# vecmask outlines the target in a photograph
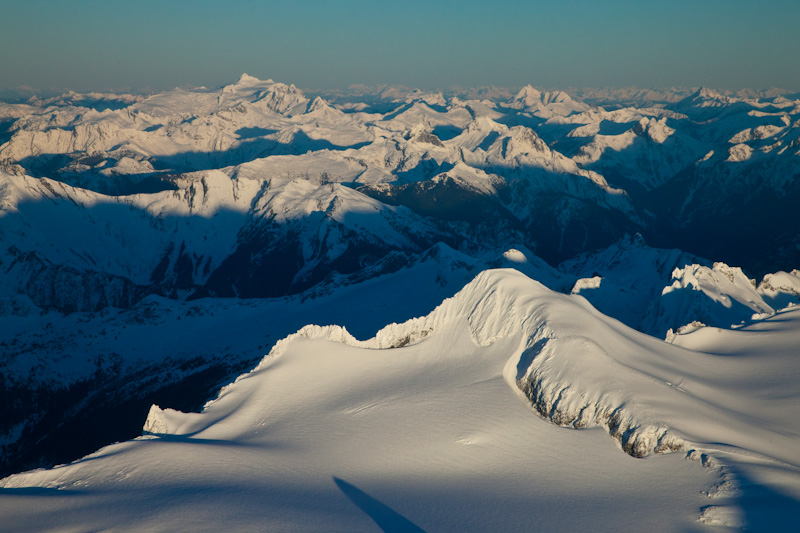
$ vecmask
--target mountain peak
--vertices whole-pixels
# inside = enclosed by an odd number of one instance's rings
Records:
[[[529,97],[540,98],[541,94],[539,91],[529,84],[521,89],[515,96],[515,99],[523,99]]]
[[[513,101],[521,103],[526,106],[530,106],[541,102],[541,93],[536,89],[530,85],[525,85],[515,96]]]
[[[244,72],[239,78],[236,83],[236,85],[250,85],[262,83],[262,80],[255,77],[251,76]],[[271,81],[270,79],[265,81]]]
[[[331,109],[327,102],[323,99],[317,95],[309,105],[308,112],[316,111],[322,109],[322,110]]]
[[[701,87],[681,102],[696,106],[723,105],[730,103],[730,98],[725,96],[718,91],[705,87]]]
[[[548,97],[548,103],[561,103],[573,101],[569,94],[563,91],[555,91],[551,93],[547,93]]]
[[[491,118],[487,116],[478,116],[467,125],[467,131],[473,132],[474,131],[493,131],[504,132],[509,129],[505,126],[495,121]]]
[[[226,85],[222,87],[222,93],[226,94],[253,91],[265,86],[274,85],[276,84],[270,79],[266,80],[262,80],[244,73],[243,73],[236,82]]]
[[[695,94],[696,97],[705,98],[711,98],[713,99],[722,98],[722,95],[718,92],[712,89],[705,87],[700,87]]]

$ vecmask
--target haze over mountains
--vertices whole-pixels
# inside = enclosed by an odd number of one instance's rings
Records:
[[[386,514],[343,469],[404,507],[387,522],[437,530],[519,525],[539,515],[549,527],[566,528],[569,517],[546,512],[546,490],[524,489],[523,479],[542,470],[542,459],[525,456],[525,444],[541,435],[543,448],[572,446],[575,458],[608,442],[654,466],[618,466],[635,491],[607,502],[606,527],[618,527],[625,498],[657,494],[641,477],[649,468],[672,487],[666,512],[652,499],[631,515],[650,528],[683,529],[700,517],[705,524],[760,528],[783,525],[800,507],[800,393],[790,376],[797,375],[800,283],[800,100],[788,95],[724,94],[703,88],[692,92],[586,92],[583,100],[561,91],[466,91],[460,95],[393,90],[310,98],[294,86],[246,76],[219,89],[177,89],[150,96],[75,93],[0,106],[0,359],[4,408],[0,428],[4,474],[72,461],[113,442],[148,433],[143,439],[114,446],[71,466],[0,480],[3,513],[19,528],[115,528],[184,527],[206,498],[228,498],[222,485],[203,485],[226,474],[220,465],[235,458],[265,462],[258,474],[274,483],[271,489],[243,470],[237,479],[267,500],[273,528],[359,530]],[[137,512],[156,504],[146,497],[102,521],[91,513],[156,486],[186,514],[136,519]],[[714,467],[705,474],[652,455],[675,451]],[[613,440],[553,431],[550,424],[605,428]],[[448,483],[476,475],[490,481],[473,492],[447,492]],[[159,468],[185,453],[192,461],[170,481],[157,475]],[[37,495],[64,490],[49,501],[51,513],[32,522]],[[227,388],[198,415],[168,409],[198,410],[219,388],[258,364],[257,369]],[[433,500],[463,511],[438,514],[419,496],[433,483]],[[281,471],[277,442],[298,456],[294,471]],[[361,465],[353,464],[351,437],[375,452]],[[483,497],[492,491],[517,495],[490,512]],[[712,482],[724,487],[710,504],[695,496]],[[243,511],[241,527],[258,527],[263,514]],[[392,423],[409,428],[419,416],[429,421],[401,436],[391,432]],[[586,505],[579,523],[588,528],[599,506]],[[546,470],[555,484],[572,459]],[[518,478],[509,475],[504,459],[519,460]],[[599,473],[578,492],[600,491]],[[522,513],[515,498],[540,501]],[[613,454],[598,451],[597,473]],[[279,493],[296,495],[289,507]],[[86,511],[68,511],[79,500]],[[568,483],[551,493],[570,493]]]

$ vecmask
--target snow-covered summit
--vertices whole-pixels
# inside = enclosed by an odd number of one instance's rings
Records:
[[[535,105],[541,103],[542,97],[541,92],[530,85],[526,85],[515,95],[513,101],[518,103],[525,107],[530,107]]]
[[[511,108],[531,113],[538,116],[548,119],[556,116],[567,116],[571,114],[586,111],[591,107],[583,103],[572,99],[566,92],[557,90],[541,92],[530,85],[526,85],[506,104]]]
[[[265,84],[270,84],[274,83],[272,79],[261,80],[256,77],[243,73],[235,83],[231,85],[228,85],[223,88],[223,91],[227,91],[232,92],[237,88]]]

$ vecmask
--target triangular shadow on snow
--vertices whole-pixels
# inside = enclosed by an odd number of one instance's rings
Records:
[[[353,485],[339,478],[334,476],[333,479],[337,486],[350,500],[355,505],[366,514],[386,533],[390,533],[425,532],[421,528],[383,503],[367,494]]]

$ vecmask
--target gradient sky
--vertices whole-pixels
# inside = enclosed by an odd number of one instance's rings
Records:
[[[242,72],[314,89],[344,88],[351,84],[402,84],[425,89],[483,85],[565,87],[637,86],[641,87],[698,86],[726,89],[779,87],[800,92],[800,2],[796,0],[672,0],[652,3],[641,0],[482,1],[352,0],[322,1],[210,0],[0,0],[0,88],[27,86],[42,90],[162,89],[189,84],[215,86],[234,81]]]

